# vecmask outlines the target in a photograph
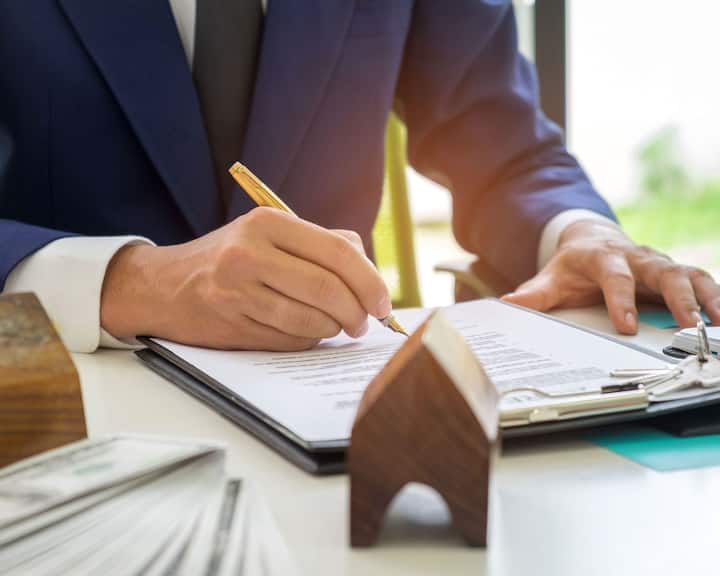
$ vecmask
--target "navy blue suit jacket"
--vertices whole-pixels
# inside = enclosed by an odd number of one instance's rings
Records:
[[[563,145],[561,132],[541,114],[533,68],[518,54],[514,15],[509,2],[486,0],[271,0],[266,15],[262,49],[242,160],[302,216],[323,226],[358,230],[368,245],[381,194],[384,132],[389,112],[394,106],[409,128],[409,159],[417,169],[450,187],[454,198],[454,231],[461,244],[515,285],[535,273],[537,243],[544,224],[558,212],[574,207],[613,215]],[[208,142],[190,72],[167,0],[25,0],[0,3],[0,121],[13,139],[14,151],[0,196],[0,285],[18,262],[52,240],[71,234],[96,235],[140,234],[161,244],[182,242],[206,233],[253,207],[243,193],[237,190],[229,206],[223,206],[214,175]]]
[[[11,152],[11,142],[6,131],[0,125],[0,192],[4,181],[5,172],[9,163]]]

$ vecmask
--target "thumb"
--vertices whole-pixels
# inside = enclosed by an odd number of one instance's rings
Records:
[[[502,296],[501,300],[514,304],[540,311],[547,311],[557,306],[559,302],[557,288],[550,275],[542,274],[531,279],[520,286],[513,292]]]

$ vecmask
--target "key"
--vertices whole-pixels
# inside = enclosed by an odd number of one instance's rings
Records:
[[[697,323],[698,351],[697,356],[690,356],[679,363],[673,370],[674,374],[670,377],[646,386],[654,397],[659,397],[691,388],[698,387],[709,389],[720,387],[720,360],[711,354],[705,324],[701,321]]]

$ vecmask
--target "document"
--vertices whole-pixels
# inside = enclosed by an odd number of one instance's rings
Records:
[[[302,444],[319,446],[347,441],[361,397],[366,387],[406,339],[375,323],[365,337],[356,341],[342,334],[322,342],[313,350],[298,353],[236,352],[209,350],[155,339],[181,361],[204,373],[215,387],[253,413]],[[479,300],[446,307],[443,312],[463,336],[489,376],[500,392],[530,386],[551,393],[599,392],[601,386],[618,382],[608,374],[615,368],[655,369],[668,367],[666,363],[642,350],[624,346],[613,340],[496,300]],[[410,331],[415,330],[432,311],[427,309],[396,310],[395,316]],[[538,396],[531,392],[519,392],[503,398],[500,408],[536,401]]]

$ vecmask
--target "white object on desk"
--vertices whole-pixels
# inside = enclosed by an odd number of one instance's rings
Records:
[[[318,478],[301,471],[248,434],[144,367],[130,352],[105,350],[92,355],[74,354],[80,375],[90,436],[126,431],[215,438],[228,445],[228,473],[252,479],[263,491],[293,556],[299,560],[300,573],[316,576],[361,576],[379,574],[390,576],[527,576],[618,576],[694,574],[713,574],[717,566],[717,538],[720,526],[712,510],[720,509],[720,467],[662,473],[643,468],[602,448],[579,440],[546,441],[507,448],[497,464],[492,486],[488,551],[466,549],[448,528],[446,507],[429,490],[412,489],[400,496],[389,513],[381,546],[371,551],[354,551],[348,548],[348,487],[346,476]],[[614,335],[613,328],[604,309],[558,311],[557,316]],[[669,332],[643,325],[638,337],[619,337],[658,351],[667,345]],[[417,524],[408,524],[409,515]]]
[[[585,394],[579,399],[542,398],[529,391],[505,396],[501,404],[501,426],[516,425],[647,407],[647,397],[642,393],[600,394],[601,387],[618,383],[609,373],[619,367],[666,368],[666,361],[641,351],[497,300],[488,299],[468,302],[445,308],[444,313],[464,337],[500,392],[531,386],[552,394]],[[375,324],[363,339],[353,340],[343,335],[324,341],[314,350],[292,353],[218,351],[183,345],[163,340],[154,340],[180,359],[207,375],[214,383],[260,414],[274,426],[305,447],[338,446],[347,442],[359,401],[366,387],[405,340]],[[428,309],[396,310],[397,318],[412,331],[430,314]]]

